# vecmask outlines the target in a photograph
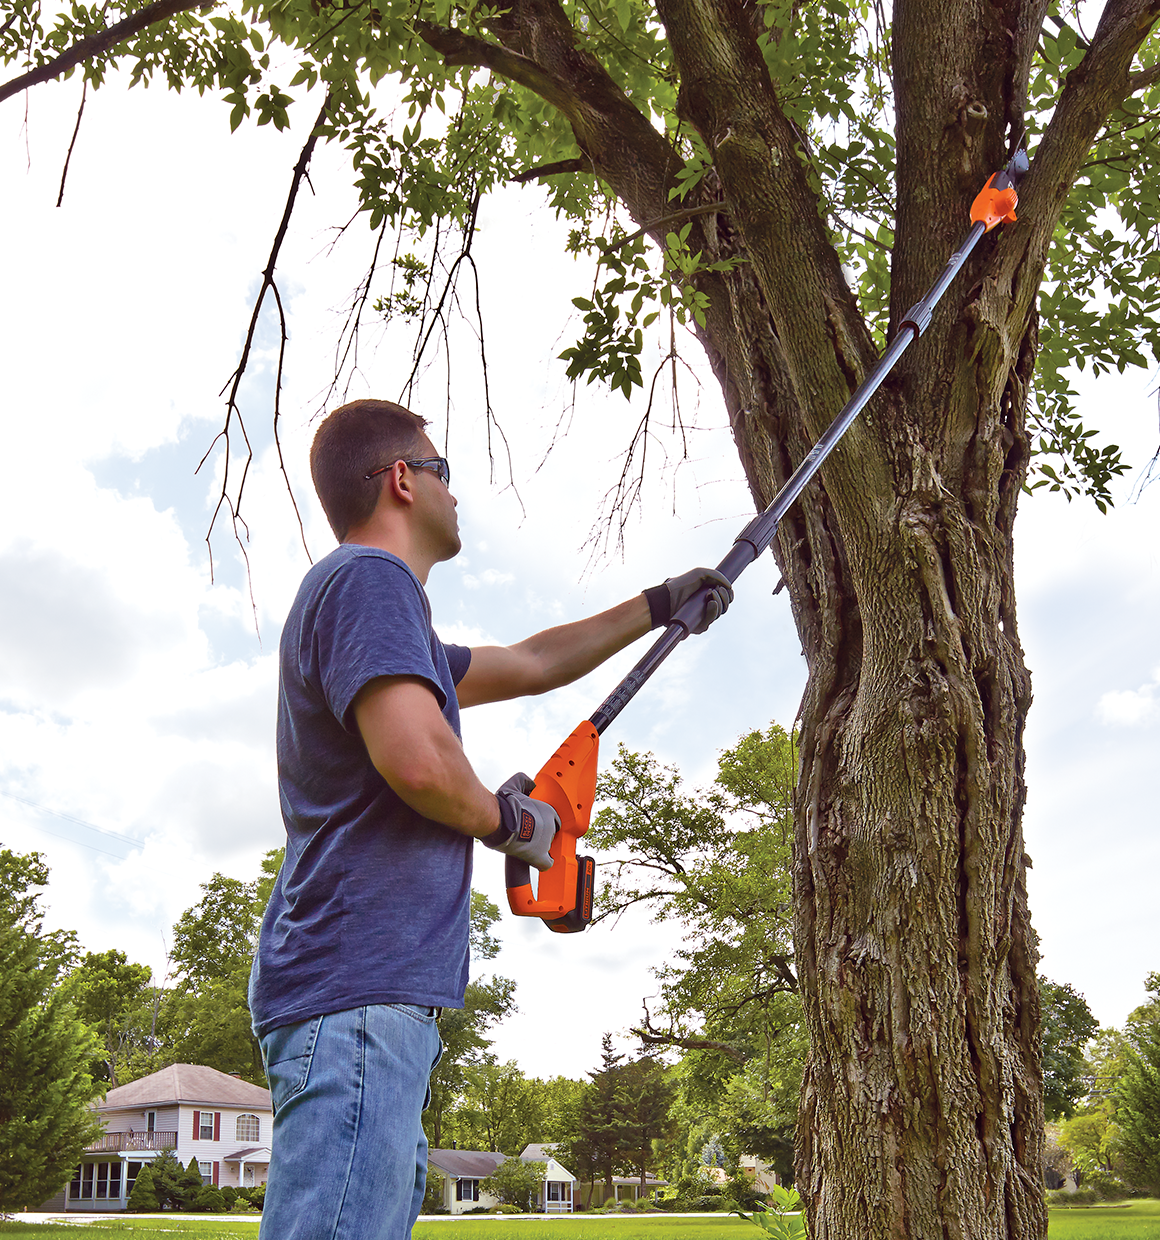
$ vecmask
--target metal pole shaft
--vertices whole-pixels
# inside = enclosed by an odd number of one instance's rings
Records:
[[[737,537],[730,551],[716,568],[732,582],[771,544],[781,518],[785,515],[908,347],[929,325],[933,310],[986,229],[982,223],[975,223],[929,291],[905,316],[897,334],[876,365],[764,511],[756,516]],[[688,633],[690,626],[700,615],[700,596],[689,601],[674,617],[658,639],[589,719],[598,733],[602,733]]]

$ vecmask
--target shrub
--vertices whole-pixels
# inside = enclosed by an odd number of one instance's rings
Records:
[[[134,1212],[155,1212],[161,1207],[155,1189],[153,1176],[152,1172],[148,1166],[142,1166],[137,1176],[127,1204],[128,1210]]]
[[[204,1185],[193,1195],[190,1207],[194,1212],[215,1213],[226,1213],[228,1209],[219,1187],[212,1185]]]
[[[226,1185],[219,1188],[227,1208],[231,1209],[238,1195],[238,1190],[233,1186]]]
[[[519,1206],[511,1204],[501,1203],[495,1207],[491,1212],[497,1215],[508,1215],[524,1213]]]
[[[244,1215],[257,1213],[257,1210],[243,1197],[237,1196],[229,1210],[230,1214]]]
[[[1094,1205],[1098,1198],[1096,1192],[1093,1188],[1086,1187],[1072,1192],[1064,1190],[1052,1190],[1045,1193],[1048,1205],[1058,1207],[1078,1207]]]

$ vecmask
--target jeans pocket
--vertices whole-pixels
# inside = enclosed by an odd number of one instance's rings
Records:
[[[308,1081],[315,1047],[323,1018],[319,1016],[306,1021],[276,1028],[261,1039],[262,1055],[270,1088],[272,1107],[274,1113],[304,1089]]]

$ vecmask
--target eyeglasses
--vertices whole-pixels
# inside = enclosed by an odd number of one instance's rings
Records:
[[[450,475],[449,463],[446,458],[439,457],[416,459],[402,459],[404,464],[414,469],[423,469],[433,472],[438,476],[445,486],[449,487]],[[387,465],[364,475],[365,480],[369,480],[391,469],[393,465]]]

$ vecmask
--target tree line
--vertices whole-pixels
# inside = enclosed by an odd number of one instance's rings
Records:
[[[612,1194],[615,1176],[666,1179],[669,1195],[690,1202],[716,1194],[748,1206],[740,1156],[754,1155],[791,1181],[806,1040],[794,966],[789,877],[796,736],[775,725],[747,735],[721,754],[712,787],[688,790],[677,770],[622,747],[601,776],[591,842],[605,860],[596,920],[614,918],[636,905],[684,926],[684,944],[655,969],[657,992],[630,1033],[637,1054],[627,1056],[607,1033],[592,1071],[530,1079],[515,1062],[498,1062],[491,1034],[515,1009],[515,981],[479,971],[499,954],[499,908],[479,891],[471,900],[472,973],[463,1009],[445,1011],[440,1026],[445,1052],[432,1078],[432,1100],[424,1118],[430,1145],[519,1153],[529,1144],[551,1144],[561,1162],[592,1188],[596,1204]],[[0,850],[0,1208],[37,1204],[57,1190],[96,1131],[88,1105],[106,1091],[177,1062],[201,1063],[264,1085],[260,1051],[251,1031],[246,988],[257,934],[282,857],[269,851],[250,882],[216,873],[174,925],[168,975],[160,979],[120,951],[83,952],[73,932],[44,932],[38,895],[50,876],[40,855]],[[1151,998],[1120,1030],[1102,1030],[1073,987],[1041,977],[1044,1107],[1052,1126],[1045,1169],[1049,1182],[1073,1173],[1092,1191],[1160,1191],[1160,973],[1147,981]]]

